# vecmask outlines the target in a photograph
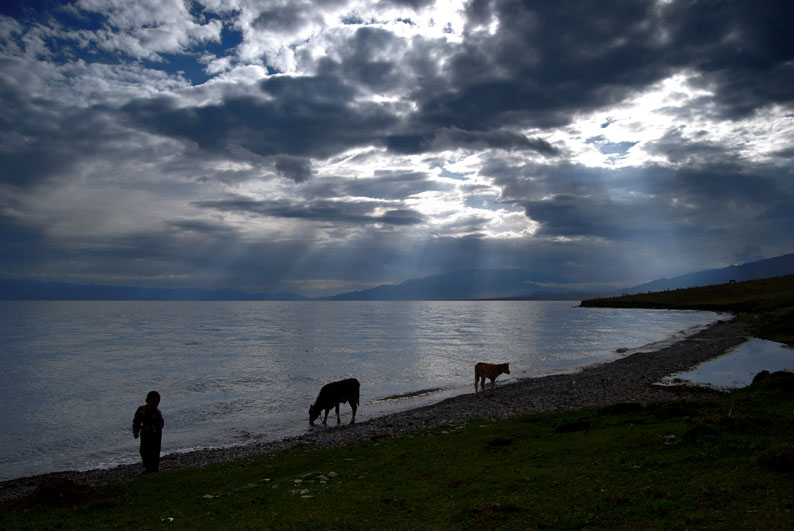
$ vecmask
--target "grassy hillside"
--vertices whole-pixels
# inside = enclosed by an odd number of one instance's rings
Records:
[[[582,307],[632,307],[678,309],[688,309],[743,312],[767,311],[785,307],[794,307],[794,274],[780,277],[683,289],[653,292],[595,299],[582,301]]]
[[[595,299],[582,301],[581,305],[585,307],[657,308],[664,309],[686,309],[735,312],[753,325],[753,333],[758,337],[794,344],[794,274],[780,277],[692,288]]]
[[[790,480],[794,469],[794,392],[794,374],[779,372],[751,387],[725,396],[695,402],[659,404],[645,408],[637,404],[526,416],[507,421],[478,420],[465,425],[440,428],[342,448],[299,447],[289,451],[206,468],[164,472],[143,476],[129,484],[94,490],[82,489],[77,497],[53,495],[19,501],[0,515],[0,527],[7,529],[147,529],[171,526],[182,529],[584,529],[788,529],[794,517],[794,489]]]

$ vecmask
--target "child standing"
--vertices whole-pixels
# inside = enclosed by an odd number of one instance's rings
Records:
[[[160,394],[156,391],[152,391],[147,394],[146,404],[139,407],[135,413],[132,427],[134,438],[140,437],[140,453],[146,472],[157,472],[159,468],[162,432],[164,425],[164,419],[158,407],[160,402]]]

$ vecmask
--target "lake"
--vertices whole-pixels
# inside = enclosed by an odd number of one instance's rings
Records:
[[[163,453],[276,439],[301,434],[309,428],[307,411],[324,382],[353,376],[361,380],[361,401],[357,421],[473,391],[473,366],[477,361],[510,362],[512,374],[498,381],[573,371],[584,366],[614,359],[651,344],[682,338],[720,317],[710,312],[621,309],[584,309],[569,301],[375,302],[0,301],[0,390],[4,407],[0,411],[0,480],[62,470],[82,470],[138,462],[137,443],[131,436],[132,415],[149,390],[159,390],[165,422]],[[342,405],[342,422],[349,422],[350,408]]]

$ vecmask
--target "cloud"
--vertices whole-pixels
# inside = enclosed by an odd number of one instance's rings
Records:
[[[275,165],[276,171],[281,175],[298,183],[302,183],[310,179],[316,172],[312,167],[311,161],[307,159],[285,155],[276,156]]]
[[[765,4],[761,9],[743,2],[733,1],[714,5],[704,2],[693,3],[673,2],[664,9],[662,15],[669,42],[665,48],[671,51],[671,61],[696,70],[701,74],[701,83],[715,91],[715,109],[724,118],[735,119],[747,116],[759,108],[774,103],[791,105],[794,97],[788,89],[794,79],[794,71],[789,63],[794,53],[794,40],[785,21],[794,16],[794,7],[790,2],[776,1]]]
[[[453,188],[450,184],[431,179],[430,175],[424,172],[376,169],[371,176],[353,180],[343,177],[326,177],[320,182],[316,181],[306,184],[301,190],[301,194],[309,199],[336,197],[337,198],[367,198],[391,202],[407,199],[428,192],[452,192]]]
[[[518,267],[551,271],[585,280],[648,280],[731,263],[738,258],[791,253],[792,159],[794,155],[794,38],[788,27],[794,9],[789,2],[640,2],[621,0],[526,3],[513,0],[473,0],[459,3],[425,0],[290,2],[120,2],[113,0],[83,0],[63,5],[11,3],[0,7],[0,219],[6,251],[0,259],[0,275],[39,274],[61,279],[125,277],[137,282],[198,284],[326,289],[396,281],[466,267]]]
[[[135,2],[122,2],[111,0],[81,0],[75,3],[75,9],[98,15],[99,27],[91,31],[80,32],[81,47],[93,46],[107,52],[120,52],[135,58],[162,61],[162,53],[180,53],[197,45],[208,42],[219,42],[223,23],[216,18],[203,21],[201,16],[195,17],[188,11],[184,2],[177,0],[146,0]]]
[[[355,146],[369,145],[397,121],[386,105],[349,102],[354,92],[336,79],[319,77],[304,78],[278,77],[265,80],[262,84],[262,93],[244,97],[230,96],[220,103],[197,107],[183,107],[177,98],[168,96],[131,101],[121,109],[123,116],[131,125],[154,134],[164,135],[195,143],[200,149],[227,156],[234,155],[229,150],[230,146],[238,146],[259,156],[327,157]]]
[[[265,200],[253,200],[241,198],[224,200],[195,202],[195,206],[225,212],[241,213],[276,218],[297,219],[338,224],[378,224],[402,226],[420,224],[425,218],[419,213],[406,208],[394,209],[374,201],[361,201],[357,202],[324,200],[313,201],[308,204],[300,204],[287,201]]]
[[[432,142],[433,148],[440,151],[447,149],[465,149],[480,150],[487,149],[526,150],[534,151],[546,156],[553,156],[559,154],[559,149],[553,146],[547,141],[540,138],[528,138],[524,135],[507,130],[494,130],[486,132],[474,132],[453,128],[439,130]]]

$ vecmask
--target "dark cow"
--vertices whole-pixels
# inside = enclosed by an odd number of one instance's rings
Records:
[[[354,424],[357,407],[359,404],[359,394],[360,384],[358,380],[354,378],[350,378],[339,381],[329,383],[323,386],[314,404],[310,406],[309,410],[310,424],[314,425],[314,422],[324,409],[325,415],[322,423],[326,424],[328,414],[331,408],[335,408],[338,424],[340,423],[339,404],[349,402],[352,409],[352,418],[350,424]]]

